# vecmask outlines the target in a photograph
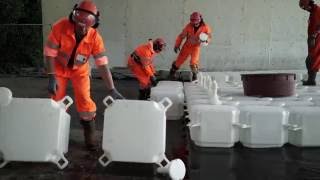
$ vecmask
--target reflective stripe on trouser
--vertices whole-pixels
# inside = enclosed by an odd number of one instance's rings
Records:
[[[151,86],[150,77],[150,76],[146,74],[146,73],[143,69],[142,67],[137,65],[137,66],[130,65],[128,66],[139,82],[140,89],[145,89],[150,87]]]
[[[191,65],[198,65],[199,63],[200,51],[200,47],[193,47],[183,46],[183,47],[180,52],[175,62],[176,67],[178,67],[178,68],[185,62],[189,55],[191,56],[190,66]]]
[[[75,97],[75,102],[77,110],[81,119],[86,120],[93,120],[96,114],[96,106],[90,96],[90,81],[89,76],[76,76],[78,77],[74,77],[70,78],[72,84]],[[52,98],[57,101],[61,100],[66,94],[66,90],[69,78],[62,77],[60,76],[56,76],[57,83],[58,85],[58,89],[56,93]]]

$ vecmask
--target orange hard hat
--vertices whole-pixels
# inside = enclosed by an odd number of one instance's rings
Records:
[[[190,16],[190,21],[192,24],[196,24],[200,23],[202,19],[202,15],[198,12],[193,12]]]
[[[90,27],[97,27],[99,22],[99,11],[98,11],[96,6],[92,1],[88,0],[83,0],[79,5],[77,4],[74,6],[72,14],[72,20],[76,23],[83,26]]]
[[[163,38],[158,38],[154,40],[153,43],[153,48],[157,53],[162,51],[166,46],[166,44]]]

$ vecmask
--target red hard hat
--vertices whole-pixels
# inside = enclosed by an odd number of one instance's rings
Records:
[[[200,23],[202,19],[202,15],[198,12],[193,12],[190,16],[190,21],[192,24],[196,24]]]
[[[160,52],[161,51],[166,47],[166,43],[165,43],[164,39],[160,38],[158,38],[154,40],[153,43],[154,49],[156,52]]]
[[[98,13],[98,11],[96,5],[90,0],[84,0],[75,8],[77,9],[87,11],[95,15],[99,14]]]
[[[75,5],[73,12],[73,20],[77,23],[81,25],[89,27],[93,26],[97,23],[98,19],[99,13],[96,6],[92,1],[88,0],[83,0],[79,5]]]

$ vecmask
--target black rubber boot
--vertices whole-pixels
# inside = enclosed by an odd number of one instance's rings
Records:
[[[197,77],[197,73],[196,72],[192,72],[192,81],[194,81],[198,79]]]
[[[176,74],[176,70],[177,72],[178,68],[175,64],[175,61],[172,65],[171,70],[170,68],[169,78],[167,79],[172,80],[176,80],[177,79]]]
[[[147,89],[139,89],[139,95],[138,99],[141,100],[147,100]]]
[[[308,79],[306,81],[302,81],[303,85],[306,86],[315,86],[316,84],[316,80],[315,82],[317,72],[312,70],[312,64],[313,62],[310,56],[307,56],[306,60],[305,61],[306,67],[308,71]]]
[[[190,65],[190,66],[192,73],[192,77],[191,81],[194,81],[198,79],[197,76],[199,70],[198,69],[198,65],[194,64],[195,65]]]
[[[147,88],[146,91],[146,97],[148,100],[151,96],[151,88]]]
[[[308,73],[308,77],[307,81],[303,81],[303,85],[306,86],[316,86],[316,78],[317,72],[309,71]]]
[[[96,151],[98,149],[97,142],[96,133],[95,124],[95,120],[88,121],[82,120],[80,120],[80,122],[83,128],[85,144],[87,149],[90,151]]]

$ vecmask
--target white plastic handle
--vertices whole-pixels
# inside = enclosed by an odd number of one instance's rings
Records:
[[[163,155],[163,159],[159,160],[156,164],[160,166],[160,167],[164,167],[170,163],[170,162],[167,158],[165,154],[161,154],[162,157]],[[163,160],[167,163],[164,165],[161,164]]]
[[[8,164],[10,162],[8,161],[4,161],[0,164],[0,168],[2,168]]]
[[[115,101],[111,96],[106,96],[108,97],[104,98],[103,102],[107,108],[110,107],[111,103],[112,105]],[[109,105],[108,102],[108,101],[112,101],[111,102]]]
[[[297,131],[302,130],[302,127],[300,127],[296,124],[284,124],[283,126],[289,130],[293,131]]]
[[[231,124],[242,129],[246,129],[251,128],[251,126],[246,124],[239,123],[237,122],[238,123],[233,123]]]
[[[68,109],[73,103],[73,101],[71,97],[69,96],[65,96],[62,100],[58,101],[62,104],[64,104],[65,109]],[[67,104],[65,104],[63,103],[67,100],[68,101]]]
[[[69,161],[63,156],[65,155],[60,155],[60,159],[58,159],[54,161],[53,161],[58,167],[58,168],[62,170],[62,169],[66,168],[69,163]],[[61,164],[58,162],[61,160],[63,160],[63,163]]]
[[[108,158],[104,153],[99,159],[99,163],[104,167],[108,166],[112,161],[108,159],[108,161],[106,162],[103,161],[104,158]]]
[[[164,106],[164,110],[167,111],[168,108],[172,106],[173,103],[172,102],[168,97],[163,98],[161,101],[158,102]],[[167,104],[167,106],[165,106],[165,101]]]

